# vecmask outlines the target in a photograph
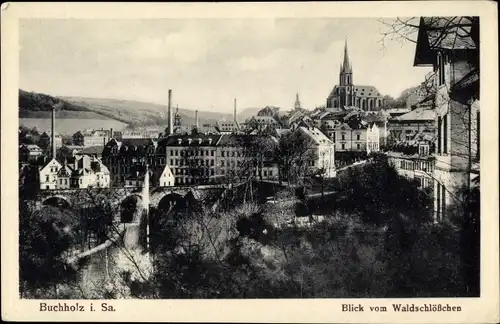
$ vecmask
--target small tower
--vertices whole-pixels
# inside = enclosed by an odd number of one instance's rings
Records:
[[[294,103],[294,108],[295,110],[300,109],[301,109],[301,106],[299,98],[299,94],[297,92],[296,96],[295,105]]]

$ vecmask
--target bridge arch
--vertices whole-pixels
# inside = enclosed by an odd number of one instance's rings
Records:
[[[182,195],[178,193],[170,192],[172,193],[167,194],[160,199],[158,206],[158,210],[165,211],[169,211],[175,208],[183,207],[185,204],[185,196]]]
[[[140,221],[141,214],[143,201],[141,195],[137,194],[132,194],[123,199],[120,204],[120,223],[129,223],[136,222]]]
[[[47,198],[43,200],[42,205],[43,206],[51,206],[63,209],[71,209],[71,205],[66,197],[58,195],[56,195]]]

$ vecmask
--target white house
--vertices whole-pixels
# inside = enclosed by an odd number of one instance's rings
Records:
[[[53,190],[58,188],[58,173],[62,166],[57,160],[53,158],[44,166],[39,170],[40,188],[42,190]]]
[[[308,150],[310,150],[312,159],[309,163],[310,171],[314,172],[318,170],[324,170],[323,176],[326,178],[331,178],[336,176],[335,161],[335,147],[333,142],[322,132],[318,128],[312,127],[300,127],[296,130],[298,131],[309,139],[309,146]]]
[[[368,154],[372,152],[378,152],[380,148],[379,149],[380,143],[380,130],[374,122],[372,126],[368,126],[366,132],[366,138],[367,142],[366,145],[366,149]]]

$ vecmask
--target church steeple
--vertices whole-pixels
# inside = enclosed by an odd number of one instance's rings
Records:
[[[345,43],[343,64],[341,64],[340,73],[340,85],[342,86],[347,85],[351,85],[353,84],[352,77],[352,67],[349,59],[347,45],[347,38],[345,42]]]
[[[352,73],[351,65],[350,65],[348,53],[347,42],[347,38],[345,41],[344,56],[344,58],[342,68],[342,72],[347,73]]]
[[[296,109],[300,109],[301,107],[300,101],[299,99],[299,95],[297,91],[296,96],[296,98],[294,108]]]

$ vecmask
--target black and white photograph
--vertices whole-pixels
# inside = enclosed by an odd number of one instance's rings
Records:
[[[145,19],[25,18],[18,19],[19,73],[16,89],[18,130],[18,203],[18,239],[18,295],[20,300],[46,300],[37,311],[62,311],[68,300],[263,299],[349,299],[339,311],[358,311],[356,299],[411,299],[388,307],[391,312],[427,312],[461,308],[438,300],[412,306],[412,298],[478,298],[482,296],[481,222],[499,214],[485,214],[481,205],[481,156],[498,150],[481,142],[481,110],[498,109],[498,103],[481,104],[480,47],[490,46],[479,39],[486,27],[479,15],[384,15],[379,17],[291,16],[277,17],[209,18],[178,17]],[[2,153],[2,160],[15,159]]]

